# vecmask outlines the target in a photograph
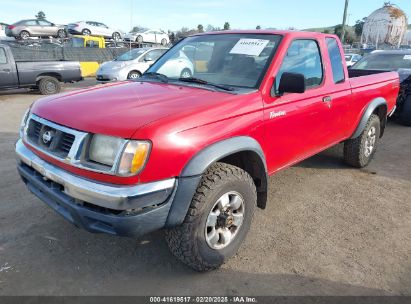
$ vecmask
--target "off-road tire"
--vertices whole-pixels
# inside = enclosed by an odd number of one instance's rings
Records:
[[[41,94],[44,95],[50,95],[59,93],[61,89],[61,85],[59,81],[56,78],[49,76],[45,77],[43,77],[38,83],[38,88]]]
[[[411,96],[408,96],[406,100],[405,99],[404,104],[401,112],[399,118],[400,123],[406,126],[411,127]]]
[[[367,166],[371,161],[376,152],[378,145],[380,137],[381,128],[381,124],[380,119],[378,115],[373,114],[369,119],[363,131],[359,137],[352,139],[347,140],[344,144],[344,161],[349,165],[358,168],[362,168]],[[370,131],[370,129],[374,127],[376,131],[374,148],[369,156],[366,156],[366,144],[367,136]]]
[[[255,185],[250,175],[243,170],[237,167],[223,163],[217,163],[209,167],[204,174],[193,198],[191,204],[184,221],[181,225],[166,231],[166,240],[173,255],[182,262],[197,271],[203,272],[215,269],[221,266],[227,259],[236,254],[240,246],[245,238],[250,227],[256,206],[257,197]],[[236,235],[227,246],[219,250],[213,249],[207,244],[205,230],[207,218],[215,203],[221,195],[230,191],[236,191],[244,198],[244,218],[241,226]]]

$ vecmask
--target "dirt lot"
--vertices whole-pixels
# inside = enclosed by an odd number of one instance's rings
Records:
[[[366,170],[356,170],[343,165],[340,145],[271,177],[268,208],[264,211],[258,210],[250,233],[238,255],[217,271],[200,275],[176,261],[169,253],[161,231],[138,239],[122,238],[105,235],[95,235],[75,228],[28,192],[16,173],[13,146],[22,114],[31,102],[42,96],[12,93],[0,97],[0,295],[224,295],[354,295],[411,294],[411,130],[391,122],[374,162]]]

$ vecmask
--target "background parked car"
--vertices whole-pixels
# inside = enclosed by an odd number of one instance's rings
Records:
[[[22,20],[11,25],[6,28],[6,36],[13,37],[23,39],[27,39],[31,37],[44,37],[51,36],[59,38],[65,38],[67,35],[64,25],[57,25],[46,20],[28,19],[30,20]]]
[[[6,35],[5,33],[6,25],[0,23],[0,39],[4,38]]]
[[[80,21],[73,23],[67,25],[67,31],[71,34],[76,34],[98,36],[102,36],[106,38],[111,38],[115,40],[122,40],[122,33],[120,30],[111,28],[104,24],[99,22],[89,21]]]
[[[139,43],[153,43],[160,44],[164,46],[165,46],[170,42],[169,39],[168,35],[163,31],[159,30],[142,30],[138,32],[131,32],[125,35],[125,40],[128,41]]]
[[[115,60],[103,63],[98,70],[96,74],[96,79],[101,82],[116,81],[122,81],[128,79],[134,79],[138,78],[163,54],[168,50],[164,48],[141,48],[131,50],[123,54],[117,58]]]
[[[404,125],[411,127],[411,50],[381,50],[373,52],[359,61],[352,67],[349,70],[350,77],[365,76],[365,75],[376,74],[389,71],[398,71],[400,78],[400,91],[397,100],[397,107],[394,116]]]
[[[362,58],[362,56],[357,54],[350,53],[346,53],[348,54],[345,54],[345,58],[347,67],[351,67],[352,66]]]

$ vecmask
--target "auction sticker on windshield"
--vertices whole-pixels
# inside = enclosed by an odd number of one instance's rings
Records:
[[[231,48],[230,54],[238,54],[254,56],[259,56],[262,52],[269,42],[269,40],[257,39],[247,39],[243,38],[245,39],[240,39],[232,49]]]
[[[406,60],[411,60],[411,55],[405,55],[403,59]]]

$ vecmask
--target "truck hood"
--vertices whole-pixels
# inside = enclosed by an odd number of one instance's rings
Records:
[[[152,122],[162,118],[183,113],[187,111],[193,112],[198,111],[215,103],[233,98],[235,95],[196,88],[155,82],[122,82],[75,91],[60,95],[48,97],[35,102],[32,108],[32,113],[48,120],[64,126],[86,132],[129,138],[140,128]]]

